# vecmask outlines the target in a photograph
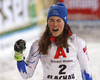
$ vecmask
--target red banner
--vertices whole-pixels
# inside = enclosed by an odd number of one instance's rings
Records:
[[[100,20],[100,0],[59,0],[59,2],[63,2],[65,5],[68,11],[68,19],[71,20]]]

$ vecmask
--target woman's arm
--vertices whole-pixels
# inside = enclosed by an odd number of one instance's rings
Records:
[[[78,58],[81,69],[82,77],[83,80],[92,80],[92,77],[89,64],[89,60],[87,52],[87,48],[84,40],[80,39],[80,41],[79,39],[77,43],[78,51]]]
[[[27,62],[23,61],[17,61],[17,66],[19,71],[21,75],[24,79],[27,79],[33,76],[35,69],[39,60],[38,47],[38,45],[36,41],[34,44],[33,42],[33,45],[31,47],[30,52],[26,61]]]

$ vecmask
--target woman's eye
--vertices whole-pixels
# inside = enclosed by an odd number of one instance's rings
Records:
[[[50,22],[53,22],[53,20],[50,20]]]
[[[54,20],[50,20],[49,22],[54,22]]]
[[[57,20],[57,22],[61,22],[61,20]]]
[[[62,21],[57,21],[60,22]]]

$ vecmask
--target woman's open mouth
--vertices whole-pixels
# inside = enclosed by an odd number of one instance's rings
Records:
[[[54,32],[56,32],[60,29],[53,29]]]

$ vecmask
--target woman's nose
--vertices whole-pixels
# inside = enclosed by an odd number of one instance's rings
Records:
[[[55,27],[57,24],[57,22],[55,20],[54,23]]]

